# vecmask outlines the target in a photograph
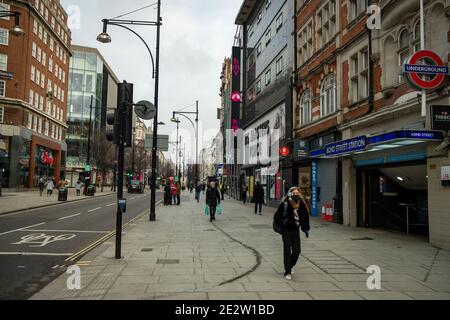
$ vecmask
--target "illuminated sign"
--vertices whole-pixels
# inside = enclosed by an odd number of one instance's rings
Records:
[[[450,106],[446,105],[432,105],[431,108],[432,119],[431,120],[431,128],[434,130],[440,130],[449,131],[450,129]]]
[[[289,155],[290,152],[288,147],[286,146],[282,146],[284,147],[280,147],[280,156],[281,156],[285,157]]]
[[[333,156],[342,154],[349,153],[356,151],[364,150],[365,149],[367,144],[367,140],[365,136],[362,136],[358,137],[333,143],[329,144],[325,146],[325,154],[328,156]]]
[[[406,62],[403,66],[403,72],[406,79],[410,85],[418,89],[431,90],[438,88],[442,85],[448,72],[448,67],[444,65],[444,63],[440,57],[435,52],[428,50],[422,50],[413,54]],[[422,74],[435,75],[428,78],[424,78],[420,76]]]
[[[240,104],[242,100],[241,89],[241,47],[232,47],[232,64],[231,87],[231,97],[230,95],[231,103],[231,116],[232,122],[231,127],[233,131],[234,136],[236,137],[239,126],[240,112]],[[234,148],[237,149],[237,141],[234,141]]]
[[[232,92],[231,94],[231,98],[232,102],[241,102],[241,93],[239,92]]]

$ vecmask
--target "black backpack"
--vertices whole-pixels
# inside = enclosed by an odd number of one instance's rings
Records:
[[[273,230],[277,233],[282,234],[282,232],[283,226],[285,226],[287,222],[287,208],[288,206],[287,202],[284,202],[283,220],[283,225],[280,225],[277,223],[276,218],[275,219],[276,214],[274,215],[273,222]]]

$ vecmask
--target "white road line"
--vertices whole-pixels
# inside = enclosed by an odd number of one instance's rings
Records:
[[[41,230],[33,229],[29,229],[25,231],[40,232],[64,232],[81,233],[108,233],[111,231],[95,231],[77,230]]]
[[[89,210],[88,209],[88,213],[101,209],[101,207],[99,207]]]
[[[30,256],[34,255],[43,256],[70,256],[73,254],[71,253],[50,253],[32,252],[0,252],[0,255],[21,255]]]
[[[106,205],[106,207],[108,207],[116,204],[117,203],[113,203]]]
[[[45,222],[41,223],[33,225],[26,227],[16,229],[1,233],[0,232],[0,236],[3,235],[11,233],[18,231],[20,231],[30,228],[41,225],[45,224]]]
[[[58,219],[58,220],[62,220],[77,216],[81,215],[81,213],[76,213],[78,214],[75,214],[68,216],[63,217]]]

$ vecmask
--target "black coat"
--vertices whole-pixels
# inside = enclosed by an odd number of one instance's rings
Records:
[[[208,204],[210,206],[217,206],[217,204],[221,204],[220,203],[221,198],[219,190],[217,188],[211,189],[213,188],[208,188],[206,192],[206,204]]]
[[[288,200],[284,200],[279,206],[275,214],[274,218],[276,221],[277,225],[281,226],[285,229],[291,230],[299,228],[295,225],[294,210],[292,206]],[[302,231],[309,231],[310,227],[309,222],[309,214],[306,206],[304,202],[300,200],[300,205],[298,211],[300,226]],[[286,212],[287,212],[286,219],[287,217],[286,223],[283,223],[283,214],[285,207],[285,201],[288,204]]]
[[[256,186],[253,195],[253,202],[258,203],[264,203],[264,190],[262,186],[260,185],[258,186]]]

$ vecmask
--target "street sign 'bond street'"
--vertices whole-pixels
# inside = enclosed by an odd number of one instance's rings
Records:
[[[428,50],[422,50],[413,54],[406,62],[403,66],[403,72],[408,83],[415,88],[423,90],[432,90],[436,89],[442,85],[446,75],[448,75],[449,70],[440,57],[435,52]],[[423,77],[420,75],[432,75],[429,77]]]
[[[325,146],[325,154],[328,156],[334,156],[347,153],[364,150],[366,147],[367,143],[367,139],[364,135],[359,137],[353,138],[352,139],[344,140],[329,144]]]

